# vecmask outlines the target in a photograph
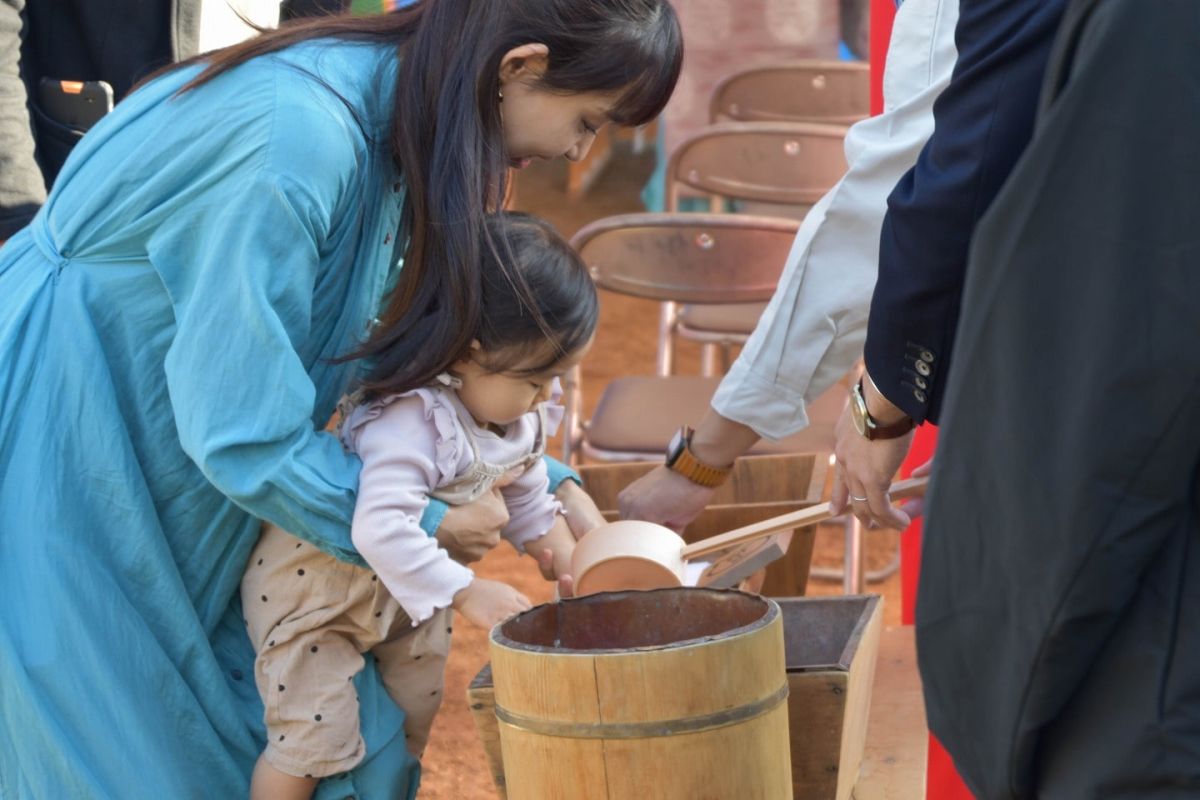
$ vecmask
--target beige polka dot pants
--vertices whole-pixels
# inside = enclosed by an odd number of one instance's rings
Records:
[[[264,702],[268,739],[266,758],[279,770],[297,776],[323,777],[352,769],[365,755],[359,728],[359,707],[353,679],[364,666],[364,652],[373,654],[388,692],[406,714],[405,730],[408,749],[418,758],[423,751],[442,696],[443,674],[451,638],[452,612],[446,608],[416,627],[371,571],[341,561],[267,523],[244,574],[241,591],[249,633],[257,652],[255,679]]]

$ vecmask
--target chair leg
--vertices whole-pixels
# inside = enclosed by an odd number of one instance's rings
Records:
[[[635,127],[632,142],[632,153],[636,155],[641,154],[647,147],[646,125]]]
[[[721,374],[724,375],[729,371],[732,365],[732,346],[730,342],[726,341],[720,345],[720,358]]]
[[[701,375],[708,377],[724,374],[722,372],[718,372],[721,352],[720,346],[714,343],[705,343],[702,346]]]
[[[843,578],[843,592],[848,595],[860,594],[864,591],[865,583],[864,578],[865,550],[863,538],[864,529],[860,521],[852,514],[847,516],[845,524],[845,562]]]
[[[890,560],[885,566],[877,570],[865,570],[864,575],[867,583],[872,583],[881,582],[888,579],[898,571],[900,567],[900,552],[899,547],[897,547]]]
[[[668,376],[672,374],[673,368],[674,344],[674,334],[676,315],[676,304],[671,302],[661,303],[658,339],[657,362],[657,375],[662,376]]]
[[[897,572],[900,567],[900,552],[897,546],[888,563],[876,570],[864,570],[863,575],[866,584],[879,583],[885,581]],[[845,570],[841,567],[814,567],[810,569],[809,575],[810,579],[844,582],[845,578]],[[830,523],[843,523],[846,521],[841,517],[832,519]]]
[[[583,427],[582,368],[577,364],[562,378],[563,394],[564,418],[560,427],[562,439],[562,462],[570,467],[575,457],[577,445],[583,440]]]

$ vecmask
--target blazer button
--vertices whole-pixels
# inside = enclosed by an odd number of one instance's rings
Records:
[[[915,364],[915,370],[923,376],[929,376],[931,372],[931,369],[929,365],[926,361],[917,361]]]
[[[913,393],[914,397],[922,404],[926,403],[927,399],[926,393],[920,389],[916,389]]]
[[[929,349],[923,349],[919,355],[921,360],[931,363],[934,361],[934,355]]]
[[[927,389],[927,383],[925,379],[919,376],[914,379],[914,381],[916,386],[920,389]]]

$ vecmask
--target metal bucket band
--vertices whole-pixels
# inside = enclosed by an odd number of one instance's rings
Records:
[[[714,713],[671,720],[630,723],[586,723],[545,720],[515,713],[496,705],[495,714],[501,722],[535,734],[565,738],[612,739],[652,738],[692,733],[729,726],[750,720],[770,712],[788,698],[789,688],[785,682],[776,692],[755,702]]]

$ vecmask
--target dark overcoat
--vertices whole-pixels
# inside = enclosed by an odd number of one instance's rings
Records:
[[[973,241],[928,511],[917,611],[918,650],[931,725],[979,798],[1200,798],[1200,122],[1200,6],[1192,0],[1075,0],[1068,10],[1052,53],[1033,140],[978,229]]]

